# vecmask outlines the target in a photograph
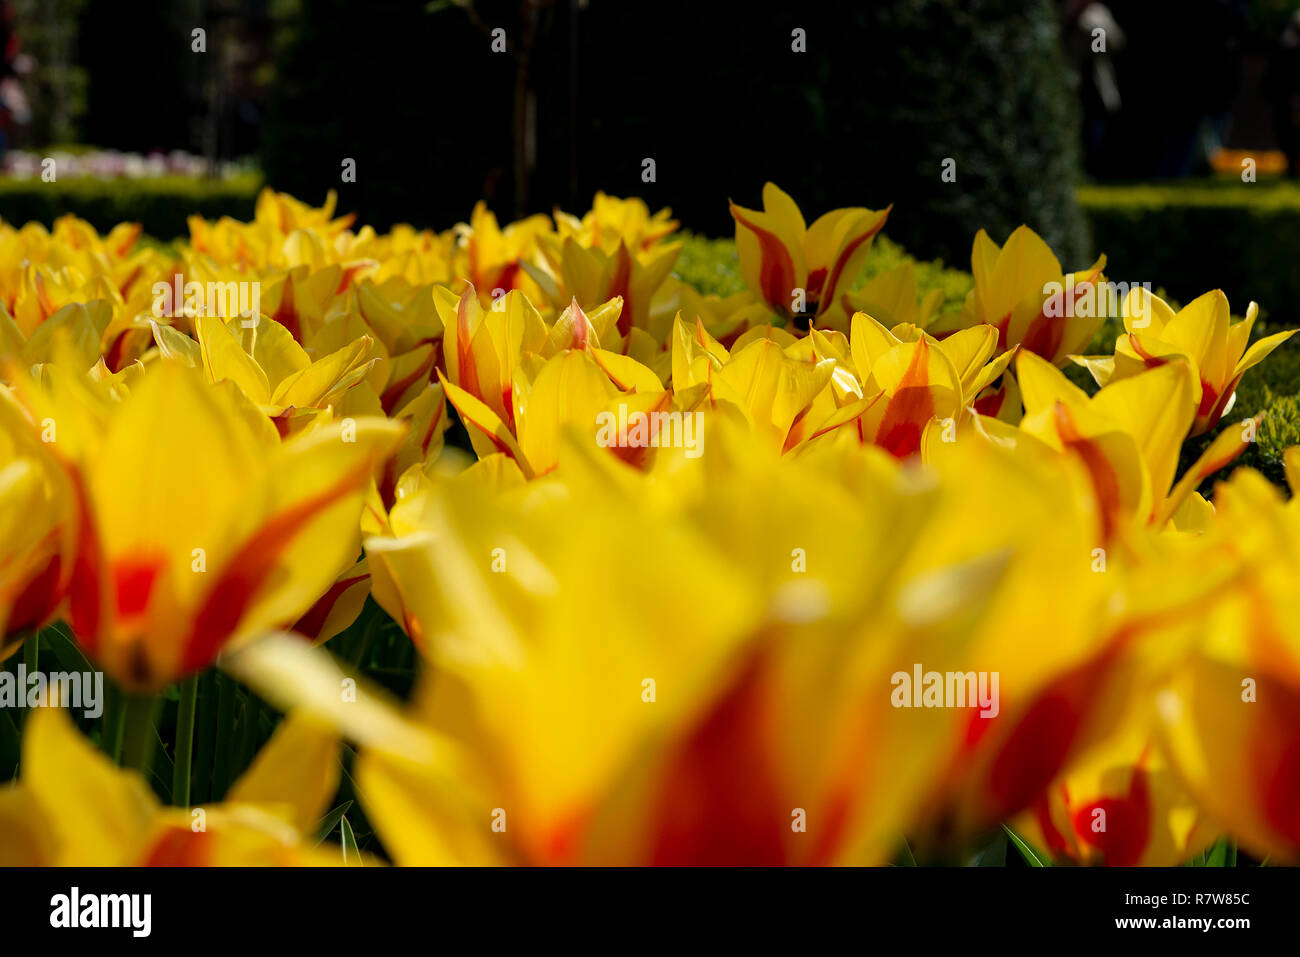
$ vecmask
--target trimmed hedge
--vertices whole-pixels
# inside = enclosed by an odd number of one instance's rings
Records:
[[[1114,281],[1151,282],[1153,287],[1163,286],[1174,299],[1186,302],[1211,289],[1222,288],[1239,315],[1251,300],[1259,302],[1263,314],[1290,323],[1300,314],[1300,213],[1300,186],[1289,182],[1244,183],[1231,180],[1159,185],[1083,186],[1078,191],[1080,203],[1091,224],[1095,252],[1105,252],[1109,261],[1107,272]]]
[[[1257,324],[1256,337],[1300,324],[1300,186],[1288,181],[1245,183],[1232,179],[1159,184],[1085,186],[1078,189],[1080,203],[1091,224],[1096,250],[1108,254],[1108,275],[1116,281],[1147,282],[1174,301],[1185,303],[1210,289],[1221,288],[1227,294],[1235,315],[1241,316],[1251,300],[1259,302],[1263,321]],[[1300,343],[1293,338],[1244,376],[1227,427],[1261,411],[1266,413],[1255,444],[1237,463],[1254,466],[1284,487],[1281,451],[1300,442]],[[1207,436],[1201,443],[1190,443],[1183,458],[1188,459],[1211,439]],[[1111,351],[1114,329],[1110,337],[1105,343],[1094,343],[1094,352]]]
[[[82,177],[47,183],[37,179],[22,180],[0,179],[0,218],[14,225],[35,221],[50,226],[58,216],[70,213],[86,220],[102,233],[122,222],[139,222],[147,235],[162,239],[188,236],[187,216],[195,214],[211,219],[228,216],[247,221],[253,217],[256,197],[262,186],[262,177],[256,173],[225,180],[198,180],[178,175],[136,180],[104,180]]]

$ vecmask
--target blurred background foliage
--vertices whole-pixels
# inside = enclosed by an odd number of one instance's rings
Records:
[[[755,13],[745,4],[667,0],[647,5],[501,0],[426,5],[377,0],[361,23],[349,18],[345,0],[305,4],[302,23],[280,65],[262,155],[269,182],[312,196],[339,182],[337,156],[357,157],[356,208],[377,225],[418,216],[437,224],[463,218],[469,205],[462,197],[484,195],[501,214],[582,206],[598,188],[672,206],[676,214],[699,231],[722,236],[732,231],[724,197],[753,205],[764,180],[778,181],[808,210],[895,203],[889,231],[906,245],[957,261],[967,256],[971,235],[982,225],[1003,234],[1027,220],[1070,260],[1086,255],[1086,232],[1072,192],[1079,170],[1077,98],[1062,63],[1056,8],[1050,0],[903,0]],[[331,54],[345,47],[359,60],[377,56],[393,68],[364,75],[336,67]],[[509,54],[492,53],[490,30],[504,28]],[[940,183],[942,162],[956,159],[957,183]],[[655,161],[655,182],[642,179],[644,159]],[[808,52],[795,52],[795,30],[803,30]]]
[[[638,5],[606,0],[369,0],[363,7],[346,0],[118,0],[112,4],[67,0],[22,0],[16,5],[18,35],[37,63],[32,123],[12,140],[32,147],[80,139],[100,147],[143,152],[181,148],[213,159],[257,155],[267,182],[313,201],[336,187],[343,205],[380,229],[402,220],[440,228],[463,218],[480,195],[501,215],[584,207],[597,189],[665,204],[702,233],[730,234],[726,197],[754,204],[764,181],[776,180],[812,212],[840,205],[896,205],[890,231],[907,246],[956,262],[966,259],[972,233],[982,225],[1000,235],[1027,220],[1070,260],[1086,257],[1087,232],[1072,191],[1079,176],[1078,97],[1062,58],[1057,5],[1051,0],[886,0],[868,5],[801,5],[776,14],[741,3],[670,0]],[[941,163],[956,160],[957,183],[940,183]],[[357,182],[341,183],[343,159],[356,160]],[[192,51],[191,31],[206,30],[206,53]],[[493,52],[493,29],[504,30],[506,53]],[[646,158],[655,160],[655,182],[641,178]],[[795,30],[802,30],[807,53],[793,50]]]
[[[82,131],[81,124],[86,108],[89,72],[77,57],[80,20],[87,6],[86,0],[15,0],[12,13],[14,25],[21,24],[22,49],[32,60],[32,68],[26,88],[31,114],[29,135],[37,143],[56,143],[73,142]]]
[[[1125,252],[1124,267],[1149,279],[1191,238],[1180,228],[1201,199],[1171,196],[1140,206],[1147,230],[1167,236],[1160,245],[1126,235],[1123,225],[1137,207],[1132,196],[1099,190],[1077,197],[1080,182],[1206,181],[1226,148],[1266,153],[1285,168],[1300,151],[1300,0],[1181,0],[1177,6],[1123,0],[876,0],[869,4],[756,5],[741,1],[656,0],[366,0],[4,0],[5,79],[16,79],[28,102],[25,122],[0,108],[3,145],[37,151],[70,141],[137,153],[184,150],[212,162],[254,157],[265,182],[316,203],[333,187],[341,205],[380,230],[400,221],[441,229],[464,218],[480,196],[502,217],[586,207],[595,191],[642,195],[706,236],[732,234],[725,198],[753,206],[766,180],[782,184],[810,214],[842,205],[895,206],[887,232],[920,257],[966,266],[974,232],[982,226],[999,242],[1023,221],[1045,236],[1069,269],[1084,267],[1099,250]],[[139,219],[165,239],[184,231],[183,207],[194,191],[180,190],[172,220],[157,206],[157,188],[141,193]],[[49,219],[79,198],[25,198],[15,184],[0,199],[0,215]],[[1218,208],[1242,222],[1256,221],[1255,200],[1234,175]],[[256,185],[244,176],[250,196],[225,188],[207,209],[247,216]],[[91,206],[94,215],[131,209],[134,187],[123,185],[117,204]],[[344,159],[356,161],[356,183],[340,178]],[[947,158],[955,161],[955,183],[940,178]],[[645,159],[655,162],[654,182],[642,179]]]

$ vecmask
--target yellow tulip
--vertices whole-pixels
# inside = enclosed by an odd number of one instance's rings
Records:
[[[1236,558],[1239,574],[1231,585],[1220,590],[1211,611],[1197,620],[1199,641],[1157,699],[1162,744],[1173,767],[1197,802],[1256,855],[1281,862],[1300,860],[1300,642],[1296,542],[1300,540],[1300,510],[1294,497],[1288,501],[1259,474],[1242,468],[1216,490],[1216,524],[1206,533]],[[1300,450],[1292,448],[1285,455],[1288,477],[1293,492],[1300,489]]]
[[[1001,248],[981,229],[975,238],[971,261],[974,284],[960,315],[933,328],[936,335],[982,322],[997,329],[999,351],[1018,346],[1058,366],[1085,347],[1106,317],[1098,283],[1103,281],[1104,255],[1090,269],[1067,276],[1047,245],[1030,227],[1020,226]]]
[[[551,231],[551,221],[544,215],[536,215],[502,227],[484,202],[480,201],[474,207],[469,224],[459,228],[456,273],[488,299],[482,304],[490,306],[492,298],[518,288],[533,297],[541,292],[522,269],[520,260],[531,261],[537,253],[539,235]]]
[[[1074,763],[1069,773],[1049,787],[1044,795],[1018,823],[1018,830],[1053,855],[1079,864],[1173,867],[1192,858],[1216,839],[1215,828],[1176,779],[1152,738],[1144,742],[1127,743],[1126,749],[1102,750]]]
[[[620,199],[598,191],[595,195],[591,210],[580,219],[556,209],[555,218],[558,233],[561,239],[572,237],[583,247],[615,250],[621,242],[632,250],[644,250],[653,247],[676,230],[679,223],[671,218],[671,210],[664,208],[651,215],[648,205],[639,198]]]
[[[680,306],[679,315],[688,322],[700,321],[711,336],[728,348],[734,344],[738,337],[753,327],[761,325],[767,321],[768,311],[765,305],[747,290],[725,297],[714,295],[702,295],[689,286],[678,284],[678,295]]]
[[[371,819],[399,863],[871,863],[889,856],[901,830],[930,830],[941,780],[966,813],[944,818],[965,829],[1029,805],[1062,767],[1076,741],[1069,721],[1037,738],[1043,719],[1062,718],[1062,689],[1078,685],[1077,715],[1088,714],[1087,691],[1108,675],[1105,608],[1112,583],[1087,567],[1097,523],[1086,477],[1028,445],[1013,451],[971,440],[953,444],[935,474],[911,476],[877,450],[849,444],[810,445],[803,456],[782,458],[723,417],[699,467],[659,465],[647,476],[576,448],[562,469],[532,483],[506,482],[480,465],[455,478],[418,477],[393,510],[391,529],[367,539],[377,598],[404,625],[434,668],[411,714],[444,742],[440,755],[425,764],[365,753],[357,773]],[[960,708],[911,710],[894,704],[890,678],[919,660],[946,670],[1003,669],[1005,697],[989,716]],[[611,592],[587,588],[591,569],[616,562],[651,600],[630,605]],[[1053,648],[1044,653],[1037,623],[1054,614],[1062,618]]]
[[[749,210],[731,203],[731,213],[736,222],[736,241],[742,276],[750,289],[759,295],[774,313],[801,328],[813,325],[846,331],[850,315],[840,297],[856,279],[876,234],[883,226],[892,207],[879,211],[862,208],[845,208],[826,213],[808,227],[794,200],[771,182],[764,185],[762,211]]]
[[[1030,352],[1021,352],[1015,367],[1026,411],[1019,430],[1079,459],[1088,467],[1103,518],[1103,538],[1109,539],[1121,526],[1153,524],[1160,528],[1204,477],[1232,462],[1253,440],[1253,422],[1227,431],[1214,442],[1174,487],[1174,478],[1183,442],[1192,426],[1196,407],[1194,370],[1186,360],[1172,361],[1130,378],[1112,382],[1091,397],[1070,382],[1054,367]]]
[[[30,421],[9,392],[0,386],[0,661],[15,650],[25,636],[48,623],[60,606],[68,585],[73,524],[70,509],[70,487],[38,436],[44,427]]]
[[[760,622],[761,594],[746,567],[774,569],[750,548],[743,559],[710,545],[708,525],[752,515],[750,504],[764,487],[758,460],[718,487],[699,507],[705,522],[687,521],[674,501],[649,494],[633,472],[580,455],[554,477],[491,492],[480,472],[413,489],[393,511],[393,535],[368,539],[370,561],[387,569],[388,581],[375,594],[407,627],[441,675],[418,696],[414,715],[446,742],[441,757],[427,766],[366,752],[357,771],[369,814],[398,862],[673,863],[820,861],[878,857],[895,837],[889,829],[920,771],[897,772],[870,793],[900,794],[868,815],[861,747],[875,714],[893,715],[886,693],[868,695],[870,668],[844,668],[842,630],[854,618],[846,606],[827,624],[796,629],[802,604],[814,615],[820,583],[840,567],[824,554],[806,591],[790,561],[770,624]],[[785,503],[824,530],[872,531],[871,545],[881,544],[884,527],[826,512],[819,517],[814,502],[853,503],[849,490],[782,470],[793,482]],[[580,584],[591,568],[614,560],[651,600],[630,605],[611,590],[598,594]],[[792,528],[784,507],[752,531],[768,557],[779,553]],[[861,540],[848,535],[835,551],[860,572],[874,566]],[[836,587],[837,602],[864,602],[870,589]],[[877,519],[898,502],[882,494],[868,508]],[[881,768],[898,750],[890,745],[880,754]],[[804,527],[809,542],[828,540]],[[875,644],[858,646],[873,660]]]
[[[116,768],[77,731],[61,707],[43,707],[33,711],[24,734],[20,780],[0,789],[0,866],[294,866],[342,863],[342,857],[314,847],[313,828],[337,789],[340,750],[337,737],[318,723],[290,714],[221,803],[202,808],[203,827],[195,827],[190,809],[162,807],[138,772]]]
[[[1246,371],[1259,363],[1294,334],[1295,330],[1280,331],[1247,346],[1258,311],[1256,303],[1249,303],[1244,321],[1231,324],[1229,303],[1221,290],[1203,294],[1176,313],[1164,301],[1141,288],[1134,288],[1124,301],[1122,310],[1126,332],[1116,340],[1114,357],[1081,359],[1101,385],[1112,380],[1126,378],[1181,357],[1190,362],[1197,374],[1196,415],[1191,435],[1200,435],[1214,428],[1234,402],[1236,389]]]
[[[504,451],[529,477],[544,474],[557,466],[560,435],[565,428],[575,427],[591,436],[594,445],[599,439],[597,424],[601,412],[616,412],[619,405],[642,412],[667,411],[672,398],[653,371],[629,357],[600,347],[606,337],[618,338],[616,326],[622,302],[613,300],[587,314],[574,301],[549,329],[534,308],[519,293],[506,294],[500,308],[482,309],[470,288],[456,302],[454,315],[446,315],[447,377],[441,381],[447,397],[463,419],[480,458]],[[645,451],[610,446],[611,453],[624,456]],[[439,294],[440,308],[451,311],[450,297]]]
[[[59,431],[50,449],[62,460],[73,489],[77,540],[70,578],[69,621],[86,653],[129,688],[154,689],[209,665],[219,652],[266,629],[291,624],[307,611],[357,553],[362,496],[381,460],[396,446],[405,428],[400,424],[371,418],[323,425],[281,443],[270,425],[231,384],[215,388],[180,363],[160,363],[125,400],[88,410],[85,390],[70,382],[27,392],[36,419],[52,421]]]
[[[671,318],[670,310],[656,307],[655,300],[671,271],[681,247],[679,243],[652,246],[643,250],[630,248],[624,241],[611,250],[583,246],[573,237],[543,235],[538,238],[545,266],[522,262],[523,267],[538,285],[554,310],[558,311],[573,300],[592,310],[601,303],[618,297],[623,303],[617,326],[619,341],[615,343],[612,335],[607,337],[607,345],[617,352],[626,353],[632,350],[637,337],[656,343],[664,341]]]
[[[338,403],[346,391],[364,380],[377,360],[366,360],[374,341],[364,336],[314,363],[285,327],[268,318],[226,321],[217,317],[199,316],[194,321],[198,337],[197,342],[170,327],[153,322],[154,337],[163,356],[201,370],[213,385],[231,381],[273,421],[283,436],[300,429],[320,411]]]

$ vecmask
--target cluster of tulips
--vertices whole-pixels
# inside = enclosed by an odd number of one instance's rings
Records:
[[[136,768],[118,766],[54,706],[26,718],[18,779],[0,788],[0,862],[80,864],[338,862],[312,832],[339,786],[341,741],[350,743],[357,794],[388,858],[399,864],[888,863],[899,853],[955,861],[1003,824],[1019,843],[1061,863],[1178,864],[1226,838],[1270,863],[1300,857],[1300,504],[1251,469],[1238,469],[1204,498],[1198,490],[1253,442],[1258,421],[1230,415],[1238,381],[1291,333],[1252,339],[1255,305],[1237,322],[1219,291],[1176,309],[1140,287],[1123,298],[1113,355],[1083,356],[1106,317],[1075,306],[1104,281],[1104,261],[1069,276],[1041,238],[1022,226],[1000,247],[981,231],[972,248],[973,291],[963,304],[920,295],[910,265],[858,282],[890,210],[838,209],[807,224],[793,199],[769,183],[761,211],[732,206],[744,293],[707,296],[674,278],[676,222],[640,202],[598,195],[587,215],[537,216],[501,227],[483,205],[453,231],[375,230],[266,190],[251,222],[191,220],[188,241],[159,248],[126,224],[102,236],[77,219],[0,230],[0,635],[6,655],[56,621],[125,694],[147,698],[217,666],[286,713],[273,736],[220,802],[164,807]],[[356,620],[369,596],[402,627],[419,653],[420,673],[410,700],[397,701],[339,664],[324,645]],[[161,291],[257,283],[261,302],[253,314]],[[994,708],[947,700],[942,675],[996,676]],[[649,441],[600,433],[599,421],[649,421]],[[1210,432],[1203,455],[1179,470],[1184,442]],[[1061,370],[1074,361],[1097,379],[1086,391]],[[685,416],[699,423],[697,448],[678,441]],[[1300,451],[1290,450],[1286,477],[1300,489]]]

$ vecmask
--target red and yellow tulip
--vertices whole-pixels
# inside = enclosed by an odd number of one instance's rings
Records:
[[[772,182],[763,188],[763,211],[750,210],[731,203],[731,213],[736,222],[736,241],[742,277],[773,313],[801,329],[811,325],[846,331],[850,314],[840,297],[855,283],[876,234],[881,230],[892,207],[879,211],[859,207],[834,210],[823,215],[808,227],[795,201]]]
[[[1061,366],[1070,355],[1085,348],[1106,316],[1097,285],[1103,281],[1104,255],[1089,269],[1067,276],[1049,246],[1028,226],[1020,226],[1000,248],[982,229],[976,236],[970,261],[975,284],[960,314],[935,326],[932,330],[937,335],[979,323],[995,327],[1000,351],[1016,346]]]
[[[51,707],[34,710],[24,737],[21,779],[0,789],[0,866],[316,866],[342,862],[341,854],[316,847],[312,831],[336,789],[339,776],[339,738],[318,723],[296,715],[287,718],[221,803],[195,809],[162,807],[139,773],[117,768],[77,731],[61,708]]]
[[[1197,374],[1196,391],[1197,406],[1192,436],[1212,430],[1231,407],[1242,376],[1290,338],[1296,330],[1277,332],[1249,345],[1259,307],[1250,302],[1243,322],[1231,323],[1229,303],[1221,290],[1205,293],[1176,313],[1169,305],[1146,290],[1135,287],[1123,302],[1122,311],[1126,332],[1116,339],[1114,356],[1079,358],[1102,386],[1113,379],[1126,378],[1181,357],[1189,361]]]
[[[70,562],[68,618],[85,652],[127,687],[153,689],[209,665],[220,652],[269,628],[291,625],[324,593],[341,570],[356,558],[362,497],[380,461],[396,447],[405,427],[385,420],[362,419],[324,424],[282,442],[268,420],[231,385],[215,388],[182,364],[160,363],[121,403],[101,402],[88,411],[87,392],[70,381],[25,393],[34,419],[53,421],[58,431],[50,450],[60,459],[72,488],[76,543]]]

